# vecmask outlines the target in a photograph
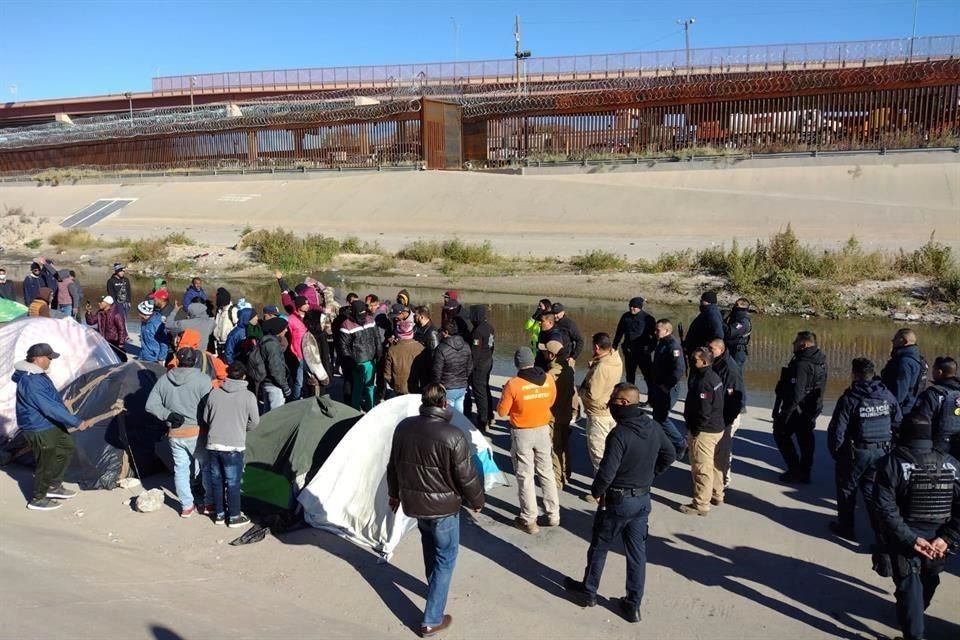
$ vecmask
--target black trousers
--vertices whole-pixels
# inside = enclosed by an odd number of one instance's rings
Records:
[[[625,601],[635,609],[639,609],[644,594],[646,571],[646,542],[648,535],[648,521],[651,509],[650,495],[623,498],[619,504],[606,506],[597,510],[594,521],[591,539],[587,554],[587,565],[585,569],[583,582],[587,592],[596,595],[604,568],[607,555],[618,539],[622,540],[627,563],[625,593]]]
[[[493,358],[475,363],[470,380],[470,395],[476,407],[476,425],[483,430],[491,422],[492,416],[493,397],[490,387],[490,379],[493,366]]]
[[[921,640],[924,636],[924,613],[930,604],[940,583],[939,574],[944,570],[944,559],[931,561],[917,556],[908,556],[893,555],[893,578],[895,586],[896,610],[899,625],[905,640]],[[917,536],[930,541],[937,536],[935,531],[912,529]]]
[[[836,464],[836,481],[838,516],[839,524],[850,531],[854,530],[856,504],[858,492],[862,492],[864,500],[870,519],[871,525],[876,529],[873,507],[873,502],[876,474],[876,463],[889,452],[889,447],[857,448],[849,444],[838,453]]]
[[[808,417],[801,414],[793,413],[786,420],[782,417],[775,421],[773,427],[773,436],[789,472],[809,475],[812,470],[815,446],[815,439],[814,434],[816,417]],[[794,443],[794,436],[796,440],[796,447]]]
[[[342,397],[341,402],[348,405],[352,405],[353,370],[355,365],[353,359],[347,356],[340,358],[339,364],[342,376]]]
[[[623,349],[625,374],[627,383],[636,384],[636,371],[639,369],[649,392],[649,372],[652,362],[650,354],[641,352],[637,353],[627,349]]]
[[[70,435],[64,429],[53,427],[40,431],[21,431],[29,444],[36,460],[36,467],[32,492],[32,500],[39,500],[45,498],[48,490],[61,484],[74,452],[74,444]]]

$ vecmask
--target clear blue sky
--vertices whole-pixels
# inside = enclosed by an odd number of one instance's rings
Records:
[[[513,1],[487,0],[442,2],[409,0],[316,2],[272,0],[110,1],[0,0],[0,102],[150,90],[152,76],[264,69],[438,61],[511,58],[513,50],[513,16],[519,14],[523,22],[523,45],[537,56],[682,48],[684,37],[675,20],[694,16],[691,38],[693,47],[704,46],[909,37],[915,0],[755,0]],[[919,0],[917,35],[960,34],[960,0]],[[455,54],[454,19],[460,28]]]

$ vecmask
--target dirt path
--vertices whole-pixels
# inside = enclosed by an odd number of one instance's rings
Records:
[[[456,623],[444,638],[638,638],[742,639],[797,638],[872,638],[896,636],[891,581],[872,574],[866,543],[854,545],[828,537],[827,525],[833,514],[832,472],[821,440],[814,485],[788,488],[774,481],[780,458],[773,444],[766,409],[752,407],[735,441],[736,464],[728,503],[705,518],[690,518],[674,510],[691,490],[688,466],[679,463],[657,481],[648,548],[649,563],[642,625],[630,626],[614,613],[615,602],[603,601],[597,609],[582,610],[564,599],[561,578],[582,572],[593,510],[576,498],[587,481],[583,435],[578,429],[575,438],[575,487],[562,494],[562,527],[531,538],[509,526],[517,510],[515,487],[495,488],[480,516],[463,515],[460,556],[448,607]],[[0,637],[26,639],[117,637],[159,639],[298,637],[349,638],[414,637],[410,627],[418,625],[425,592],[418,534],[407,535],[390,564],[379,564],[373,555],[329,534],[306,528],[250,546],[232,547],[226,544],[238,534],[197,517],[183,521],[171,507],[155,514],[135,514],[126,504],[130,490],[83,492],[57,512],[27,512],[20,492],[29,485],[29,470],[8,466],[0,476],[0,601],[4,602]],[[959,578],[954,557],[928,615],[929,639],[960,638]],[[619,551],[610,556],[600,593],[609,598],[622,595],[625,565]],[[509,472],[508,435],[501,427],[493,436],[499,464]],[[170,479],[150,478],[162,482],[169,492]]]

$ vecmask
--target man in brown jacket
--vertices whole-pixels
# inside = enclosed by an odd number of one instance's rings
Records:
[[[596,472],[603,457],[606,437],[616,424],[607,406],[614,388],[620,381],[623,374],[623,364],[619,354],[613,349],[611,337],[606,333],[597,333],[592,337],[593,355],[586,377],[581,385],[580,392],[586,415],[586,431],[588,454]]]
[[[547,374],[554,379],[557,391],[551,410],[552,418],[550,423],[553,446],[552,456],[553,468],[559,493],[570,479],[571,471],[569,461],[569,444],[575,392],[575,374],[567,358],[561,357],[564,347],[563,342],[552,340],[539,347],[545,352],[544,356],[548,367]]]
[[[401,507],[406,515],[417,520],[422,539],[423,553],[428,583],[425,612],[420,631],[422,637],[432,636],[452,625],[452,616],[445,614],[446,603],[458,552],[460,527],[459,512],[463,503],[478,513],[484,505],[483,486],[472,460],[469,445],[463,431],[449,423],[451,416],[444,386],[429,383],[424,389],[419,416],[407,418],[398,425],[394,433],[387,473],[389,504],[394,513]]]
[[[425,366],[424,346],[415,340],[413,324],[407,320],[397,324],[396,334],[398,341],[390,347],[387,353],[384,366],[384,379],[398,395],[420,392]]]

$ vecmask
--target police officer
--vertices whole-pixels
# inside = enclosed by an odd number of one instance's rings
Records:
[[[879,462],[876,486],[875,509],[881,535],[886,542],[888,564],[882,563],[877,569],[879,574],[894,577],[897,618],[905,640],[921,640],[924,636],[924,612],[934,596],[949,548],[960,546],[960,463],[950,455],[937,451],[933,446],[931,424],[922,416],[913,413],[905,422],[901,430],[901,443],[894,451]]]
[[[958,362],[951,357],[937,357],[933,367],[933,383],[929,388],[919,395],[913,411],[922,415],[931,422],[935,447],[942,452],[948,452],[956,458],[960,455],[960,378],[958,378]]]
[[[657,341],[651,367],[651,383],[648,388],[648,397],[653,419],[663,425],[666,433],[676,447],[677,457],[682,458],[687,444],[668,415],[678,398],[679,392],[679,383],[685,373],[685,364],[681,344],[672,336],[673,326],[669,320],[662,319],[656,322],[655,331]]]
[[[688,441],[691,472],[693,484],[692,503],[678,507],[682,513],[689,515],[707,516],[712,506],[720,506],[724,501],[723,466],[715,464],[719,458],[717,450],[724,433],[724,400],[725,392],[722,381],[712,368],[714,357],[709,347],[696,347],[690,355],[691,374],[687,384],[688,390],[684,406],[684,416],[688,432]]]
[[[827,380],[826,358],[818,348],[816,335],[811,331],[798,332],[793,344],[794,356],[787,366],[783,368],[775,392],[776,396],[772,413],[774,438],[788,469],[780,475],[780,481],[809,483],[815,447],[814,432],[817,418],[822,411],[823,397]],[[795,435],[799,449],[799,455],[793,441]]]
[[[638,367],[647,385],[649,396],[651,356],[657,341],[655,333],[656,329],[654,317],[643,311],[644,298],[638,296],[633,298],[629,302],[629,310],[622,315],[618,323],[613,343],[613,349],[617,350],[622,342],[626,377],[626,381],[632,385],[636,380],[636,371]]]
[[[919,393],[923,390],[926,384],[928,366],[920,352],[915,332],[907,327],[897,331],[892,340],[893,346],[889,360],[882,370],[881,377],[884,384],[896,398],[904,414],[908,414],[912,409]]]
[[[724,337],[724,325],[722,315],[717,303],[717,296],[715,291],[707,291],[701,295],[700,304],[700,311],[697,317],[691,322],[683,342],[684,351],[689,355],[695,348],[706,346],[711,339]]]
[[[717,465],[723,473],[723,487],[729,486],[730,482],[733,438],[740,424],[740,416],[744,407],[745,387],[741,369],[726,348],[725,341],[719,338],[711,341],[708,346],[714,358],[713,369],[722,381],[724,393],[723,418],[725,428],[723,436],[717,448]]]
[[[739,298],[734,304],[724,323],[724,334],[723,338],[727,350],[742,370],[749,353],[748,348],[750,342],[752,330],[752,323],[749,311],[749,301],[745,298]]]
[[[590,492],[598,503],[583,581],[565,577],[565,588],[578,596],[583,606],[591,607],[597,604],[597,594],[607,554],[618,537],[622,539],[627,560],[626,583],[626,596],[620,600],[620,611],[627,621],[637,623],[641,618],[639,611],[644,590],[646,562],[646,542],[651,505],[650,488],[655,476],[666,470],[676,459],[675,449],[660,425],[648,416],[639,405],[640,393],[637,387],[628,383],[620,383],[612,392],[609,407],[616,425],[607,437],[604,454]]]
[[[865,504],[873,523],[873,504],[876,463],[889,452],[894,433],[899,426],[902,416],[897,400],[879,379],[875,378],[875,365],[867,358],[855,358],[852,362],[852,384],[842,395],[835,406],[828,430],[828,448],[831,456],[836,461],[837,521],[830,523],[830,530],[840,537],[855,541],[855,512],[858,489],[862,492]]]

